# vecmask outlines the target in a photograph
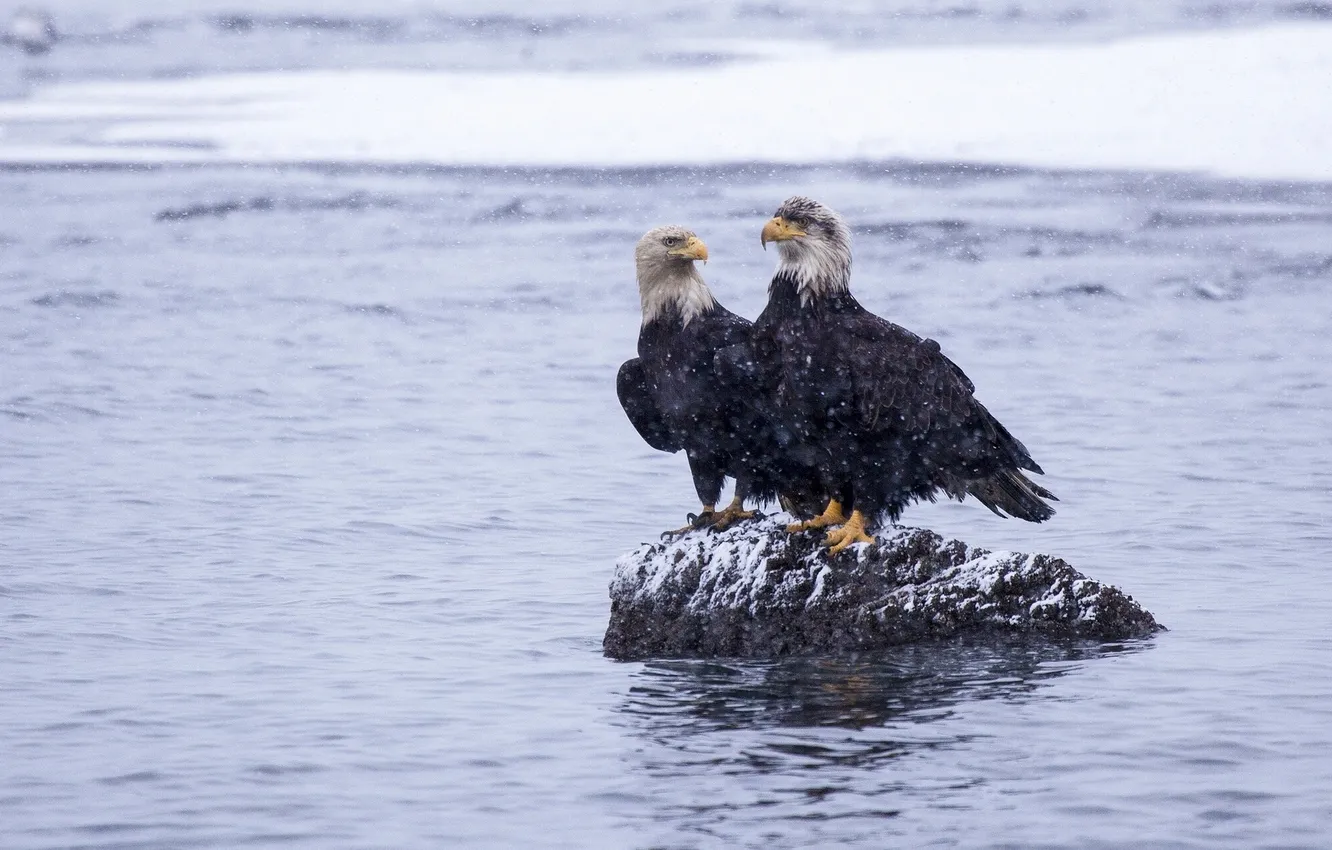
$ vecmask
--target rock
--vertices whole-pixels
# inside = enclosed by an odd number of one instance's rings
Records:
[[[983,634],[1119,640],[1148,636],[1163,629],[1149,613],[1121,591],[1088,578],[1061,559],[1046,555],[988,551],[943,539],[929,530],[899,527],[881,529],[874,545],[858,545],[830,558],[816,533],[788,535],[785,516],[747,522],[722,532],[693,532],[672,541],[645,545],[619,559],[611,586],[611,619],[603,643],[605,655],[621,659],[653,657],[767,657],[867,650],[924,640]]]

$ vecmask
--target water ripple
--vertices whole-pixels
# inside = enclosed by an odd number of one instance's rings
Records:
[[[1332,687],[1325,573],[1332,475],[1325,234],[1327,188],[1227,183],[1194,176],[1073,174],[952,164],[864,163],[845,168],[774,166],[623,170],[309,169],[0,170],[0,218],[7,234],[2,464],[3,598],[0,801],[9,840],[32,846],[463,846],[1135,846],[1148,834],[1165,846],[1316,845],[1326,829]],[[1066,502],[1056,523],[1006,524],[969,504],[915,505],[904,519],[986,547],[1053,552],[1137,597],[1174,629],[1147,645],[938,644],[849,658],[620,664],[600,656],[609,571],[617,555],[677,520],[694,498],[683,459],[644,447],[614,400],[614,369],[633,351],[639,322],[631,243],[653,223],[685,221],[716,251],[704,273],[732,309],[752,317],[762,308],[774,257],[759,251],[756,232],[781,198],[800,190],[831,200],[857,224],[855,292],[869,308],[943,343],[990,409],[1033,451]],[[76,250],[54,248],[56,234],[95,234]],[[1192,223],[1139,227],[1154,210]],[[166,225],[155,214],[199,207],[199,215]],[[271,198],[272,209],[205,209]]]

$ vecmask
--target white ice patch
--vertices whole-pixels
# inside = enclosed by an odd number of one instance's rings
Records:
[[[110,163],[195,162],[591,166],[773,162],[809,163],[891,158],[1009,163],[1048,167],[1188,170],[1257,178],[1332,179],[1332,26],[1304,23],[1253,29],[1165,34],[1100,44],[915,47],[858,51],[806,50],[787,44],[780,55],[750,50],[757,58],[720,67],[634,72],[513,72],[333,71],[253,73],[167,81],[65,84],[42,87],[30,99],[0,103],[0,163]]]

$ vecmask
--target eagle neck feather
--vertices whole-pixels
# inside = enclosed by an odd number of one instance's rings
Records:
[[[846,292],[849,288],[851,261],[850,251],[837,239],[811,239],[805,240],[782,242],[780,246],[781,258],[776,275],[791,281],[799,295],[801,305],[806,306],[814,299]]]
[[[699,316],[712,310],[715,306],[715,298],[697,270],[692,263],[685,267],[645,269],[639,269],[639,284],[643,321],[644,325],[670,317],[678,317],[683,328]]]
[[[799,289],[796,281],[780,269],[771,281],[768,289],[769,299],[764,314],[779,323],[786,321],[812,321],[819,322],[826,321],[835,316],[843,316],[866,312],[848,289],[828,293],[812,299]]]

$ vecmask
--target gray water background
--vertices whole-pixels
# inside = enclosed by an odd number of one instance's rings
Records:
[[[841,47],[952,43],[1086,41],[1148,33],[1283,22],[1332,20],[1332,4],[1322,0],[850,0],[813,3],[790,0],[662,0],[658,2],[616,2],[612,0],[395,0],[381,3],[364,0],[154,0],[51,0],[0,3],[0,24],[20,7],[48,10],[62,36],[59,49],[33,63],[14,51],[0,50],[0,96],[17,94],[56,80],[174,78],[228,71],[299,70],[313,68],[516,69],[536,70],[621,69],[708,65],[743,59],[746,42],[779,41],[798,52],[800,42],[813,41]]]
[[[7,169],[0,185],[0,847],[1126,847],[1326,847],[1332,840],[1332,592],[1326,575],[1331,543],[1332,186],[892,162],[829,167],[598,170],[289,168]],[[763,219],[796,190],[832,203],[855,225],[855,290],[868,307],[939,341],[977,384],[979,397],[1031,448],[1063,502],[1048,525],[1001,521],[974,504],[920,506],[904,519],[977,545],[1054,553],[1132,594],[1172,629],[1142,644],[931,645],[872,656],[769,662],[611,663],[599,654],[613,560],[695,509],[683,459],[650,451],[622,418],[611,385],[638,332],[630,246],[647,227],[673,220],[694,227],[713,250],[705,275],[728,307],[755,316],[775,259],[756,244]],[[330,64],[393,63],[401,45],[307,24],[209,31],[221,7],[199,2],[140,41],[68,43],[43,60],[5,55],[22,87],[105,73],[152,76],[191,54],[204,74],[250,51],[262,67],[288,67],[323,52]],[[630,22],[604,61],[640,64],[664,21],[751,14],[683,4]],[[1078,38],[1107,23],[1060,22],[1058,3],[1029,7],[1039,38]],[[478,57],[504,55],[543,35],[464,38]],[[998,17],[955,15],[964,37],[1009,38]],[[869,7],[848,2],[830,39],[855,40]],[[62,29],[89,29],[124,4],[65,12]],[[863,37],[929,39],[953,24],[928,22]],[[575,62],[577,28],[553,38],[550,65]],[[810,24],[763,15],[763,36],[796,37]],[[1276,4],[1234,5],[1233,16],[1309,14]],[[181,38],[242,44],[223,61]],[[1160,28],[1200,25],[1180,10]]]

